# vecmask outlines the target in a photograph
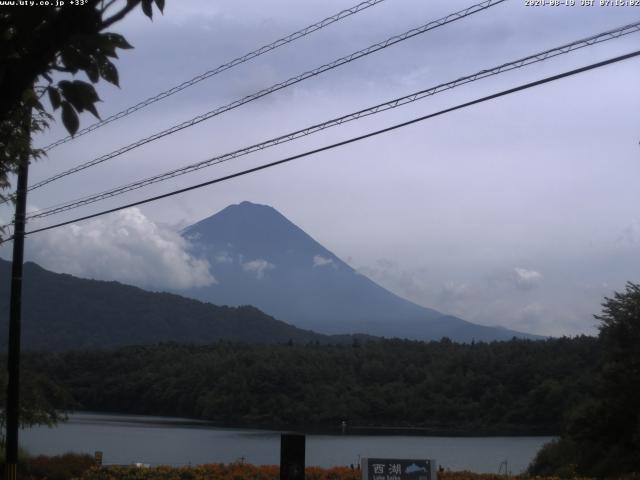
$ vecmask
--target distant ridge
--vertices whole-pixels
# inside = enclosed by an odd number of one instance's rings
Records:
[[[366,333],[371,335],[426,340],[440,340],[443,336],[460,342],[506,340],[513,338],[542,338],[500,327],[481,326],[413,303],[390,292],[356,271],[273,208],[245,201],[227,208],[181,231],[183,236],[191,242],[193,255],[208,259],[218,284],[179,291],[183,295],[217,304],[238,305],[251,304],[276,317],[296,326],[327,334],[346,333]]]
[[[71,349],[89,349],[173,342],[192,344],[207,344],[221,340],[250,343],[284,343],[290,340],[297,343],[317,342],[324,343],[352,342],[357,337],[341,336],[330,337],[294,327],[267,315],[254,307],[221,307],[167,293],[154,293],[120,283],[81,279],[67,274],[59,274],[48,271],[34,263],[27,262],[24,267],[22,343],[25,350],[59,351]],[[0,350],[6,350],[10,269],[11,263],[0,259]]]

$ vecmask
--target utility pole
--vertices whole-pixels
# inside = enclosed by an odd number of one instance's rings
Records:
[[[25,120],[26,124],[25,134],[28,140],[28,145],[18,168],[14,225],[12,266],[10,310],[8,354],[8,375],[6,413],[6,480],[17,480],[18,448],[20,364],[21,332],[21,310],[25,223],[30,143],[30,131],[31,113],[29,109]]]

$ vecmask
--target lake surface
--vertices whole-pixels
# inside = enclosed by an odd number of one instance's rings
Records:
[[[219,428],[204,422],[185,419],[158,417],[91,414],[71,414],[69,421],[53,428],[39,427],[20,431],[20,442],[32,454],[60,454],[68,452],[84,452],[92,454],[98,450],[103,452],[105,464],[128,464],[139,462],[154,465],[160,464],[179,465],[234,462],[241,459],[252,464],[279,464],[280,431]],[[524,470],[542,445],[553,437],[439,437],[384,435],[336,435],[308,434],[306,440],[306,465],[326,466],[357,464],[359,457],[433,458],[441,465],[452,470],[468,470],[488,473],[497,472],[502,462],[507,461],[509,471],[515,474]]]

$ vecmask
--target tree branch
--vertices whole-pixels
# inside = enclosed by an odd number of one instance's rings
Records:
[[[115,23],[123,18],[131,11],[136,8],[140,1],[141,0],[135,0],[134,2],[128,3],[126,7],[122,8],[120,11],[109,18],[103,21],[102,22],[100,30],[104,30],[114,23]]]
[[[59,72],[68,73],[73,73],[70,69],[63,67],[62,67],[55,65],[50,65],[51,70],[54,70]]]
[[[110,0],[105,4],[103,0],[101,6],[101,12],[103,16],[105,12],[119,0]]]

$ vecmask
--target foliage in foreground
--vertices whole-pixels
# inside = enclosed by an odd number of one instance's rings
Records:
[[[586,392],[582,401],[570,414],[564,431],[560,439],[544,447],[533,461],[529,469],[531,474],[570,476],[575,473],[580,475],[600,477],[628,475],[634,472],[637,476],[640,471],[640,285],[628,283],[624,292],[615,294],[613,298],[606,298],[603,304],[603,313],[596,317],[601,323],[599,329],[600,357],[592,388]]]
[[[25,480],[279,480],[279,467],[275,465],[258,466],[242,463],[201,465],[184,467],[158,466],[149,468],[133,466],[111,466],[97,467],[90,455],[69,453],[64,455],[51,457],[43,456],[25,458],[20,466],[21,477]],[[465,471],[457,472],[438,472],[438,480],[559,480],[559,478],[570,478],[574,480],[586,480],[574,475],[568,476],[516,476],[493,474],[482,474]],[[360,470],[343,467],[325,468],[312,466],[305,469],[305,480],[360,480]],[[640,476],[619,477],[625,480],[640,480]]]
[[[89,470],[95,467],[95,461],[93,457],[87,454],[67,453],[63,455],[53,456],[31,456],[25,449],[20,449],[18,457],[18,466],[19,478],[23,480],[67,480],[80,478],[84,474],[89,472]],[[0,479],[4,479],[5,467],[5,454],[4,449],[0,451]]]
[[[279,466],[258,466],[237,463],[228,465],[220,464],[203,465],[192,467],[172,467],[164,466],[148,468],[126,467],[116,467],[96,468],[86,471],[80,479],[85,480],[222,480],[279,480]],[[305,480],[360,480],[360,471],[344,467],[323,468],[319,467],[306,467],[305,474]],[[517,480],[520,477],[492,474],[480,474],[469,472],[444,472],[438,474],[438,480]],[[554,480],[551,478],[540,478],[535,480]]]
[[[118,50],[132,48],[122,35],[105,31],[140,5],[144,14],[152,18],[153,2],[161,13],[164,7],[164,0],[129,0],[122,2],[95,0],[83,0],[80,8],[46,3],[47,7],[24,8],[27,4],[0,7],[0,36],[2,40],[0,51],[0,92],[0,201],[5,199],[3,190],[10,186],[11,176],[25,157],[39,158],[45,151],[31,147],[31,135],[46,129],[53,117],[40,101],[46,95],[52,110],[60,110],[62,122],[69,133],[74,136],[80,126],[79,114],[86,111],[99,118],[95,104],[100,101],[93,85],[101,79],[119,86],[118,72],[112,60],[118,56]],[[76,79],[78,73],[84,73],[91,83]]]
[[[72,401],[67,391],[44,376],[34,372],[21,370],[20,399],[19,423],[21,428],[37,425],[54,426],[57,422],[66,420],[66,415],[58,410],[55,406]],[[4,461],[5,432],[6,424],[6,395],[0,395],[0,461]],[[3,363],[0,367],[0,392],[6,392],[7,384],[7,370]]]
[[[279,480],[279,467],[275,465],[258,466],[242,463],[201,465],[197,466],[181,467],[160,466],[148,468],[132,466],[115,466],[95,467],[92,456],[81,454],[68,454],[51,457],[42,456],[30,458],[21,467],[22,479],[27,480],[225,480]],[[557,476],[540,476],[532,477],[491,474],[482,474],[465,471],[459,472],[446,471],[438,473],[438,480],[559,480]],[[360,480],[360,471],[345,467],[322,468],[313,466],[305,468],[305,480]],[[638,476],[626,476],[625,480],[640,480]],[[571,476],[572,480],[580,480],[579,477]]]
[[[544,445],[538,452],[531,464],[527,470],[528,474],[535,477],[549,477],[572,478],[576,476],[576,466],[575,459],[577,454],[575,442],[563,438],[554,440]]]
[[[95,466],[95,461],[92,456],[85,454],[78,454],[68,453],[60,456],[37,456],[26,459],[25,464],[22,470],[26,479],[31,480],[67,480],[81,477],[85,473]]]

